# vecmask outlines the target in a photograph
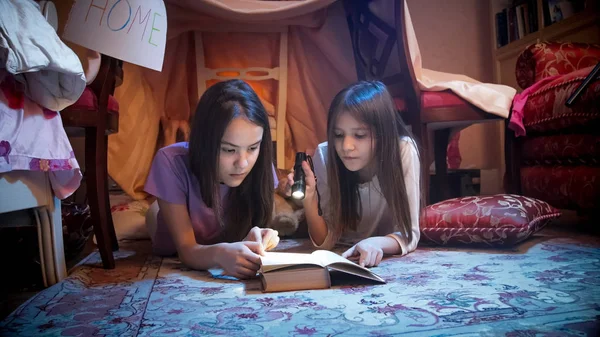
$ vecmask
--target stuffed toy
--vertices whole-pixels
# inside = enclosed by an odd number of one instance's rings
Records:
[[[274,213],[273,220],[269,227],[278,231],[280,236],[283,237],[296,236],[299,228],[303,223],[306,228],[304,210],[302,207],[302,203],[285,196],[285,192],[279,188],[275,191],[274,200]],[[287,179],[286,177],[279,180],[279,186],[284,186]]]

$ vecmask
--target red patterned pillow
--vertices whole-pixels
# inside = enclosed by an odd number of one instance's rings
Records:
[[[443,245],[462,244],[480,244],[496,246],[502,246],[513,245],[524,240],[545,226],[551,219],[556,218],[561,214],[559,210],[540,200],[523,196],[507,194],[500,194],[489,196],[471,196],[446,200],[426,207],[423,211],[421,219],[421,239]]]

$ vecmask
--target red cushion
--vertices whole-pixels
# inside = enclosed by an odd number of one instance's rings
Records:
[[[469,105],[469,103],[454,93],[450,90],[443,91],[421,91],[421,108],[424,109],[429,108],[452,107],[457,107]],[[396,106],[396,109],[400,111],[405,111],[406,107],[405,103],[403,99],[398,97],[394,97],[394,101]]]
[[[517,195],[504,194],[489,196],[474,196],[450,199],[426,207],[423,211],[421,219],[421,228],[422,240],[444,245],[451,244],[482,244],[494,246],[503,246],[516,244],[524,240],[545,226],[552,219],[560,216],[560,211],[540,200]]]
[[[521,168],[521,186],[523,194],[536,198],[542,198],[555,207],[567,209],[573,209],[592,210],[596,209],[600,203],[600,167],[586,166],[532,166]]]
[[[94,111],[98,109],[98,105],[96,96],[90,88],[86,87],[84,91],[80,97],[77,102],[72,105],[73,108],[83,109],[87,110]],[[119,105],[117,100],[110,94],[108,102],[108,108],[109,112],[118,114],[119,110]]]
[[[594,44],[566,42],[541,42],[528,46],[519,56],[516,63],[516,78],[517,82],[521,88],[525,89],[544,78],[559,74],[565,74],[580,69],[593,66],[600,61],[600,45]]]
[[[423,91],[421,95],[421,102],[422,108],[428,108],[451,107],[456,107],[468,105],[469,103],[448,89],[444,91]]]
[[[555,79],[528,95],[527,101],[523,109],[523,123],[527,131],[535,131],[540,132],[556,130],[561,130],[570,127],[579,126],[583,126],[594,120],[600,119],[600,78],[593,81],[583,93],[572,108],[566,107],[564,103],[582,82],[592,69],[592,66],[581,70],[574,71],[568,74]]]

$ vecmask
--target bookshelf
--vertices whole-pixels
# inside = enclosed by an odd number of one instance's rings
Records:
[[[492,55],[494,70],[494,82],[511,86],[519,89],[515,76],[515,67],[518,56],[528,45],[542,41],[558,41],[600,43],[600,7],[597,0],[489,0],[492,44]],[[553,16],[548,11],[556,5],[571,6],[566,8],[564,18],[552,23]],[[509,26],[509,15],[513,20],[513,24]],[[500,22],[504,19],[508,20],[504,26]],[[514,19],[520,13],[522,13],[519,20]],[[498,13],[506,13],[499,17]],[[500,32],[504,32],[502,38]],[[561,17],[555,15],[554,18]]]

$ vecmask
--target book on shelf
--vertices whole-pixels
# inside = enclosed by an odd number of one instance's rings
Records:
[[[572,16],[584,10],[586,6],[586,0],[544,0],[544,9],[545,23],[545,27],[555,23],[559,22]]]
[[[495,14],[496,40],[497,49],[512,42],[520,39],[529,34],[538,31],[537,6],[537,0],[519,0],[513,2],[511,6],[504,8]]]
[[[264,292],[272,292],[331,288],[333,282],[345,279],[377,284],[386,284],[383,279],[368,269],[357,264],[333,252],[324,250],[317,250],[309,254],[302,253],[268,252],[261,256],[261,266],[258,272]]]

